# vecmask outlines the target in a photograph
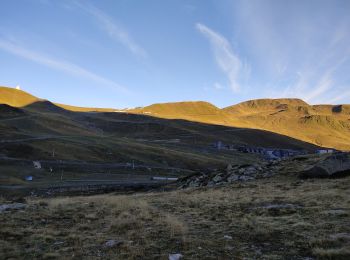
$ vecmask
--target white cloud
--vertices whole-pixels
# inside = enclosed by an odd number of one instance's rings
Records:
[[[231,87],[234,91],[238,91],[240,87],[238,80],[240,71],[242,67],[242,63],[238,56],[234,53],[229,42],[228,43],[227,39],[218,33],[212,30],[206,26],[200,23],[196,23],[196,27],[204,36],[208,38],[211,44],[214,53],[215,59],[217,63],[220,68],[226,75],[229,81]]]
[[[78,1],[74,3],[83,10],[89,14],[97,20],[100,26],[109,36],[109,37],[125,46],[127,48],[135,55],[145,58],[147,57],[147,52],[138,44],[134,41],[127,31],[115,22],[112,17],[107,14],[101,10],[91,4],[84,2]]]
[[[65,72],[72,75],[91,80],[103,85],[117,90],[125,93],[129,92],[127,89],[119,84],[112,81],[94,73],[75,64],[65,61],[54,59],[44,54],[32,51],[16,44],[10,41],[0,39],[0,49],[15,55],[32,61],[46,66],[51,68]]]
[[[220,84],[221,83],[216,82],[215,82],[213,87],[215,88],[213,89],[220,90],[225,88]]]

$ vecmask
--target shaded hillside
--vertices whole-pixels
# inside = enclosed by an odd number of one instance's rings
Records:
[[[145,137],[182,139],[178,137],[198,135],[204,137],[206,145],[213,141],[220,140],[230,143],[259,145],[269,147],[302,147],[306,145],[296,144],[296,139],[315,144],[319,146],[333,147],[339,149],[350,149],[349,105],[341,105],[335,106],[325,105],[311,106],[299,99],[266,99],[247,101],[221,110],[208,102],[183,102],[156,104],[150,106],[109,113],[115,109],[83,108],[53,103],[32,96],[26,92],[10,88],[0,87],[0,102],[15,107],[20,107],[27,116],[18,121],[20,125],[16,125],[16,121],[8,121],[8,125],[2,125],[2,129],[11,129],[15,127],[22,130],[13,133],[19,136],[27,135],[23,130],[21,124],[26,126],[30,135],[55,135],[59,134],[66,135],[102,136],[107,134],[117,136],[130,136],[141,139]],[[236,128],[228,128],[224,131],[232,132],[229,137],[215,129],[219,125]],[[249,130],[246,128],[255,129],[260,129],[278,133],[283,135],[273,135],[272,133]],[[162,120],[160,119],[181,119],[187,121]],[[203,124],[194,124],[194,122],[207,124],[205,129],[201,128]],[[89,113],[97,110],[101,113]],[[286,135],[295,139],[287,139]]]
[[[229,115],[209,103],[203,102],[186,102],[171,104],[159,104],[128,113],[102,112],[76,112],[65,109],[51,102],[30,96],[35,102],[22,107],[24,98],[15,103],[20,107],[14,107],[7,105],[2,105],[0,124],[1,137],[0,150],[0,155],[33,160],[52,159],[53,149],[55,153],[54,159],[127,163],[134,161],[137,164],[192,169],[223,166],[230,164],[245,163],[258,160],[258,156],[231,151],[219,151],[213,148],[213,143],[220,140],[228,144],[246,145],[300,149],[311,151],[316,150],[316,146],[288,137],[265,131],[224,126],[223,119],[229,120]],[[25,92],[11,89],[18,97],[29,97]],[[1,88],[0,91],[10,92],[8,88]],[[211,123],[202,123],[193,121],[208,121]]]

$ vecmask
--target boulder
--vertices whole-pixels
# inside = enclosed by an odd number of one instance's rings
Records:
[[[169,258],[167,259],[172,260],[179,260],[183,258],[183,255],[179,253],[175,253],[177,254],[169,254]]]
[[[227,178],[227,182],[231,183],[236,181],[239,180],[239,175],[233,174],[232,174]]]
[[[222,180],[222,176],[221,178],[220,174],[217,175],[211,180],[215,182],[220,182]]]
[[[299,173],[299,178],[333,178],[349,176],[350,174],[350,158],[348,153],[338,153],[328,157],[324,160],[319,162],[313,166]]]
[[[20,203],[14,203],[10,204],[4,204],[0,205],[0,213],[11,210],[19,210],[24,209],[26,208],[26,204]]]
[[[244,172],[244,175],[253,175],[257,173],[257,169],[253,166],[250,166],[246,168]]]
[[[200,185],[200,183],[198,179],[197,179],[190,181],[191,182],[187,185],[190,187],[199,187]]]
[[[104,247],[109,248],[116,247],[124,243],[123,242],[123,241],[118,240],[114,239],[109,239],[111,240],[108,240],[105,242]]]
[[[239,177],[240,182],[241,181],[245,181],[254,180],[255,178],[251,176],[248,176],[242,175],[240,176]]]

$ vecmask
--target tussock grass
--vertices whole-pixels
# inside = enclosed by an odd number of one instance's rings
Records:
[[[27,199],[29,205],[25,211],[0,214],[0,255],[4,257],[60,258],[86,258],[127,259],[164,259],[171,253],[181,252],[187,259],[260,259],[304,259],[308,257],[323,259],[349,259],[349,245],[350,227],[348,218],[350,205],[350,178],[323,180],[299,180],[291,173],[282,173],[272,178],[213,188],[202,188],[164,192],[141,193],[132,195],[107,195],[51,198],[47,199]],[[105,242],[112,239],[122,242],[118,246],[106,247]],[[293,169],[287,165],[284,169]]]

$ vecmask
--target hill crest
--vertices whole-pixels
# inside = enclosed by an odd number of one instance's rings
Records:
[[[77,112],[119,112],[133,114],[139,114],[168,119],[180,119],[197,122],[235,127],[266,130],[315,144],[320,146],[331,147],[343,150],[350,150],[350,105],[310,105],[302,100],[294,98],[290,99],[285,98],[277,99],[260,99],[247,101],[221,109],[208,102],[202,101],[189,101],[179,102],[159,103],[144,107],[124,110],[120,110],[104,108],[86,108],[54,103],[35,97],[24,91],[5,87],[0,87],[0,103],[7,104],[14,107],[30,107],[30,104],[37,103],[32,106],[39,110],[43,110],[52,112],[61,109]],[[46,109],[39,107],[44,105]]]

